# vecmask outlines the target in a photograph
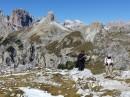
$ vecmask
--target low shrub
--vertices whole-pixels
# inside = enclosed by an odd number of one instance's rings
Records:
[[[66,64],[60,64],[58,65],[58,69],[66,69],[70,70],[74,68],[75,66],[75,62],[69,61],[67,61]]]
[[[65,64],[59,64],[57,68],[60,69],[66,69],[66,68]]]

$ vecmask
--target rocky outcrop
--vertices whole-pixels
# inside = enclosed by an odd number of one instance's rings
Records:
[[[110,32],[129,32],[130,30],[130,22],[118,21],[114,22],[109,22],[109,23],[105,25],[106,30],[108,30]]]
[[[33,26],[33,28],[28,32],[30,33],[24,33],[20,35],[20,38],[25,41],[34,42],[36,42],[38,44],[42,44],[42,46],[46,46],[48,43],[58,40],[58,41],[63,39],[65,35],[66,35],[70,32],[72,32],[66,28],[61,24],[56,21],[55,22],[54,14],[51,12],[49,12],[47,16],[42,18],[40,22],[35,26]]]
[[[67,28],[68,28],[72,30],[77,31],[80,27],[85,26],[85,24],[79,20],[73,20],[75,21],[69,20],[65,20],[63,25]]]
[[[33,21],[33,19],[31,15],[26,11],[22,9],[15,9],[14,11],[13,9],[12,15],[10,17],[10,21],[11,25],[12,25],[16,28],[21,28],[30,27],[28,26],[32,25]]]
[[[103,29],[103,24],[98,22],[95,22],[89,25],[84,33],[84,35],[83,35],[86,41],[94,42],[94,40],[97,34],[101,32]]]
[[[104,57],[108,55],[109,54],[113,57],[115,66],[115,68],[130,68],[130,60],[129,62],[130,58],[130,54],[129,49],[130,51],[130,46],[127,44],[130,44],[129,39],[130,38],[129,33],[128,33],[124,31],[119,31],[111,32],[111,28],[109,32],[109,30],[103,30],[99,33],[98,33],[94,39],[94,51],[99,57],[100,55],[99,59],[103,61]]]
[[[84,36],[85,31],[86,32],[87,27],[88,26],[81,21],[79,20],[72,20],[74,21],[70,20],[65,20],[64,25],[63,23],[64,27],[65,27],[73,31],[78,31],[82,33]]]
[[[3,11],[1,9],[0,11],[0,16],[4,15],[3,14]]]
[[[55,17],[53,12],[51,11],[49,11],[46,19],[50,22],[55,20]]]
[[[8,18],[8,16],[5,16],[3,11],[1,9],[0,12],[0,39],[1,37],[0,41],[6,37],[9,33],[13,31],[13,29],[11,25],[9,25]]]
[[[55,16],[53,12],[51,11],[49,11],[47,15],[48,16],[43,17],[40,21],[39,23],[48,25],[49,24],[54,21],[55,21]]]
[[[4,39],[4,38],[8,36],[9,33],[21,30],[25,28],[26,28],[30,27],[33,23],[33,19],[31,15],[29,13],[22,9],[17,9],[13,10],[13,11],[11,16],[5,15],[3,11],[1,9],[0,12],[0,41]]]

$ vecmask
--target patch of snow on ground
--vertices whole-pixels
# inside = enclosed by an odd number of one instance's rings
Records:
[[[65,97],[61,95],[57,96],[53,96],[49,93],[48,93],[45,91],[40,90],[36,89],[31,89],[24,87],[19,88],[24,92],[24,97]]]
[[[88,89],[82,90],[84,89],[79,89],[77,92],[77,94],[81,94],[82,96],[83,97],[87,96],[85,95],[90,95],[89,91],[90,92]]]
[[[101,86],[103,86],[105,90],[106,89],[113,90],[114,89],[121,90],[119,89],[124,90],[125,90],[127,86],[127,84],[126,83],[115,80],[110,80],[106,79],[102,81],[100,81]]]
[[[15,76],[22,75],[26,75],[30,73],[24,72],[26,73],[22,73],[10,74],[12,73],[8,74],[2,75],[0,77],[8,77],[12,75]]]
[[[69,71],[70,78],[71,78],[75,81],[77,81],[80,77],[80,79],[87,78],[93,76],[93,75],[90,70],[86,69],[83,70],[85,71],[79,71],[78,68],[74,68],[74,69]]]
[[[111,96],[101,96],[104,97],[113,97]]]
[[[130,97],[130,91],[125,91],[121,93],[120,97]]]
[[[121,78],[125,78],[126,79],[130,78],[130,71],[122,71]]]
[[[101,75],[93,75],[97,78],[95,79],[98,80],[100,85],[105,89],[107,89],[111,90],[116,89],[122,91],[130,90],[130,86],[129,88],[128,86],[125,82],[111,79],[105,79],[103,75],[104,74],[99,74]]]
[[[49,69],[47,68],[46,70],[46,74],[59,74],[64,75],[64,76],[68,74],[68,70],[66,68],[65,70],[55,69],[51,70],[53,69]]]
[[[53,72],[53,74],[59,74],[64,75],[64,76],[68,74],[67,70],[60,70],[56,72]]]

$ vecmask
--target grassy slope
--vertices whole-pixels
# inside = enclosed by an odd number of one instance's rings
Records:
[[[32,80],[36,78],[36,72],[34,73],[32,73],[24,75],[11,76],[5,77],[0,77],[0,80],[5,82],[2,84],[0,84],[0,86],[4,87],[2,88],[0,88],[0,97],[17,97],[17,94],[22,95],[23,93],[22,91],[17,88],[20,87],[27,87],[38,88],[42,90],[48,91],[49,92],[53,95],[60,95],[60,94],[65,96],[66,97],[80,97],[80,96],[76,94],[76,90],[77,89],[73,88],[74,82],[68,79],[64,80],[63,81],[64,77],[59,74],[54,74],[52,79],[54,82],[58,82],[62,85],[61,87],[49,85],[49,84],[40,83],[32,82]]]

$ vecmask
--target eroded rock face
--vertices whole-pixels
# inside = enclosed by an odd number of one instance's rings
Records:
[[[109,54],[111,55],[114,61],[115,67],[116,68],[121,68],[125,69],[128,68],[126,69],[130,68],[130,60],[129,62],[130,58],[129,53],[130,46],[128,44],[130,43],[129,40],[130,37],[127,32],[122,31],[120,32],[121,31],[114,32],[104,30],[104,31],[99,32],[101,33],[97,33],[96,37],[94,39],[94,43],[95,49],[94,47],[94,52],[97,53],[98,56],[100,56],[100,60],[102,60],[103,62],[104,57],[108,55]]]
[[[47,17],[48,21],[54,21],[55,19],[54,13],[51,11],[49,11]]]
[[[4,11],[0,10],[0,16],[3,16],[3,12]]]
[[[21,30],[22,29],[30,27],[33,23],[33,19],[31,15],[29,13],[22,9],[17,9],[13,10],[13,11],[11,16],[7,15],[6,16],[2,10],[0,10],[0,40],[1,40],[8,36],[9,33]]]
[[[5,16],[3,11],[1,9],[0,11],[0,35],[1,39],[5,37],[11,32],[13,31],[13,29],[8,20],[8,16]]]
[[[10,67],[15,68],[17,68],[21,63],[21,65],[25,65],[26,69],[28,69],[34,67],[36,66],[34,65],[41,64],[41,62],[43,66],[45,62],[44,62],[43,58],[42,54],[43,55],[41,51],[40,53],[37,49],[36,51],[36,46],[33,44],[28,44],[28,47],[24,47],[21,51],[15,44],[10,45],[12,46],[8,45],[5,46],[7,47],[4,47],[0,46],[1,53],[0,54],[0,62],[1,68],[3,67],[7,67],[3,69],[5,69],[10,66]],[[28,64],[32,64],[30,66],[26,67]],[[36,55],[40,54],[39,55],[39,56]]]
[[[103,25],[102,24],[98,22],[93,22],[95,23],[90,24],[87,28],[84,34],[84,37],[86,41],[94,42],[94,40],[97,34],[100,33],[103,29]]]
[[[70,20],[66,20],[65,19],[64,24],[65,27],[70,29],[76,31],[82,27],[86,26],[82,21],[78,20],[73,20],[75,21]]]
[[[55,17],[53,12],[51,11],[49,11],[46,17],[43,18],[40,22],[45,24],[49,24],[54,21],[55,21]]]
[[[30,27],[28,26],[32,25],[33,19],[31,15],[26,11],[22,9],[15,9],[15,11],[14,9],[10,18],[10,22],[13,26],[21,28],[26,27]]]

